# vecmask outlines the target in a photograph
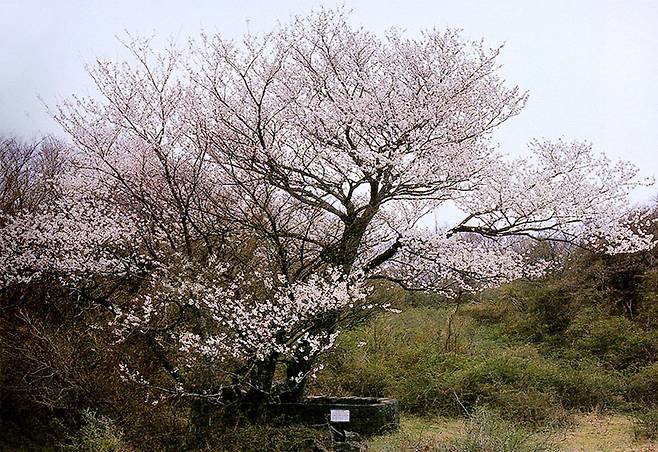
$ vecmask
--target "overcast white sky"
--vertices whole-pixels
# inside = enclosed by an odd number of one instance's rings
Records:
[[[591,141],[596,148],[615,158],[624,158],[637,164],[645,176],[658,176],[658,0],[554,0],[550,1],[516,0],[407,0],[403,1],[347,0],[340,3],[353,10],[353,21],[378,33],[394,26],[414,35],[424,28],[460,27],[465,37],[484,40],[492,46],[506,43],[501,60],[502,72],[508,81],[530,91],[530,100],[524,112],[504,125],[495,135],[504,151],[516,154],[522,152],[527,142],[534,137],[564,137]],[[49,105],[72,94],[93,94],[93,88],[83,66],[97,57],[121,58],[123,51],[116,37],[127,30],[134,34],[172,38],[181,43],[202,29],[238,38],[247,28],[252,32],[267,30],[294,14],[302,14],[319,5],[318,1],[190,0],[186,1],[110,0],[101,1],[47,0],[0,0],[0,133],[31,137],[41,133],[61,133],[58,127],[47,115],[38,95]],[[656,187],[636,193],[635,199],[643,202],[658,192]],[[324,6],[332,6],[340,2],[323,1]]]

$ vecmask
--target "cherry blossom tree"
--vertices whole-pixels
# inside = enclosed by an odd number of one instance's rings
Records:
[[[510,159],[492,145],[491,134],[497,127],[520,112],[528,96],[499,77],[497,58],[501,49],[463,40],[455,30],[429,30],[413,40],[392,29],[383,38],[351,24],[343,11],[322,10],[262,36],[246,35],[240,43],[204,34],[184,51],[171,47],[156,53],[144,39],[127,42],[131,62],[100,61],[90,71],[102,99],[73,98],[59,107],[54,115],[75,143],[74,170],[58,179],[59,197],[37,213],[12,216],[4,227],[0,253],[4,271],[0,281],[7,287],[52,276],[76,293],[103,303],[111,314],[108,327],[120,342],[140,339],[152,349],[167,377],[154,380],[125,363],[125,377],[165,396],[190,396],[225,403],[239,401],[258,406],[269,399],[294,400],[302,396],[305,382],[316,370],[317,356],[330,349],[340,329],[385,306],[367,297],[374,281],[383,278],[407,287],[438,291],[449,295],[544,273],[550,263],[528,257],[518,240],[550,240],[605,247],[611,253],[627,253],[653,246],[653,236],[641,233],[642,216],[625,209],[629,192],[640,183],[635,166],[597,156],[586,142],[532,141],[526,157]],[[419,218],[450,202],[464,212],[464,219],[446,230],[431,232],[418,227]],[[213,371],[213,381],[199,380],[199,367]],[[278,383],[274,374],[280,367],[286,377]]]

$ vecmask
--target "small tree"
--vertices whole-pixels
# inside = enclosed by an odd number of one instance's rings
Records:
[[[74,141],[77,151],[75,172],[59,179],[62,196],[36,214],[15,216],[4,229],[2,251],[5,287],[53,276],[84,297],[103,303],[111,314],[110,329],[122,341],[138,341],[150,347],[165,373],[145,375],[127,361],[124,372],[130,379],[165,394],[208,398],[218,402],[241,401],[257,407],[267,399],[298,400],[319,356],[331,346],[340,329],[379,308],[366,297],[372,279],[389,279],[405,286],[458,293],[545,271],[548,263],[527,257],[515,244],[525,238],[603,245],[611,252],[628,252],[652,246],[652,238],[637,231],[638,218],[623,209],[629,190],[638,185],[635,167],[595,156],[587,143],[533,141],[528,158],[507,159],[490,144],[491,131],[521,111],[528,95],[506,84],[497,74],[498,49],[488,49],[480,42],[464,42],[455,30],[425,32],[419,39],[408,39],[393,29],[383,39],[349,24],[343,13],[323,10],[261,36],[247,35],[240,44],[205,34],[183,53],[174,48],[155,54],[144,40],[132,40],[127,46],[134,58],[128,63],[101,62],[90,72],[104,100],[74,98],[57,109],[56,117]],[[431,233],[414,227],[421,217],[448,202],[465,212],[463,220],[446,230]],[[273,379],[279,365],[285,370],[284,382]]]

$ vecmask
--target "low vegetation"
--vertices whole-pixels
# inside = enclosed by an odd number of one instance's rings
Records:
[[[367,302],[389,307],[376,317],[359,316],[339,338],[334,350],[321,359],[323,366],[308,388],[311,393],[336,396],[346,395],[392,397],[399,400],[403,416],[401,432],[366,440],[371,450],[466,451],[638,450],[658,442],[658,274],[655,251],[612,256],[562,250],[546,250],[566,262],[562,270],[542,280],[523,280],[477,295],[449,300],[423,292],[409,292],[389,283],[380,285]],[[13,306],[0,312],[0,450],[129,451],[153,450],[248,451],[333,450],[330,432],[301,426],[282,426],[263,423],[256,415],[246,420],[229,404],[215,408],[201,433],[194,404],[183,396],[148,398],[139,386],[122,378],[119,364],[129,359],[158,382],[158,342],[118,344],[96,327],[107,315],[94,304],[73,303],[56,284],[28,293],[18,289],[4,294]],[[216,370],[210,362],[194,378],[211,387]]]

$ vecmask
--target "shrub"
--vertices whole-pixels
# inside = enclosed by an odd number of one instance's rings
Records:
[[[523,425],[564,425],[569,421],[570,417],[568,413],[562,406],[562,404],[558,397],[550,388],[547,390],[542,390],[535,388],[527,388],[527,390],[520,390],[516,388],[501,388],[500,390],[491,392],[485,400],[486,404],[506,418]]]
[[[502,312],[497,321],[503,324],[503,331],[518,338],[535,342],[560,342],[562,333],[569,327],[574,311],[573,303],[565,289],[554,282],[545,281],[540,283],[527,284],[515,283],[492,292],[490,301],[484,303],[485,309],[493,309],[485,306],[494,306],[496,311]]]
[[[82,411],[83,424],[79,431],[74,435],[70,436],[68,443],[62,446],[62,450],[73,452],[113,452],[128,451],[133,450],[123,441],[123,433],[110,418],[98,414],[88,409]]]
[[[628,381],[627,392],[629,400],[638,402],[649,405],[658,406],[658,363],[654,363],[641,369],[636,373],[630,376]]]
[[[634,434],[637,439],[650,440],[658,440],[658,410],[654,409],[650,409],[636,415],[634,426]]]
[[[493,297],[483,302],[473,303],[466,306],[462,311],[467,316],[476,320],[482,324],[496,324],[508,321],[513,316],[517,314],[517,309],[507,300],[501,298],[503,297]]]
[[[645,328],[658,329],[658,269],[648,269],[642,276],[640,288],[640,300],[639,313],[637,317],[638,323],[642,324]]]
[[[607,316],[597,318],[590,314],[583,314],[576,318],[566,333],[576,351],[580,356],[595,357],[609,368],[621,370],[644,365],[655,360],[658,354],[658,337],[655,332],[646,332],[632,321],[624,317],[618,316]]]

